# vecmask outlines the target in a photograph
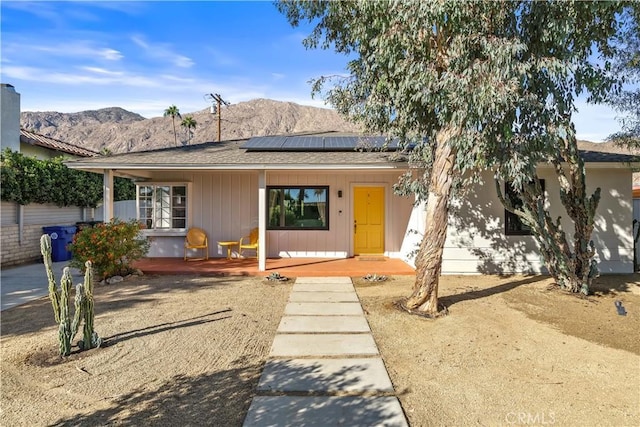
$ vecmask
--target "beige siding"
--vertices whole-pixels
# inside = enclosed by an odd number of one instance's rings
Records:
[[[268,248],[267,257],[346,257],[352,254],[351,236],[352,226],[351,189],[353,185],[373,184],[385,186],[387,212],[386,217],[385,253],[390,256],[399,257],[407,223],[412,207],[410,200],[393,195],[391,186],[397,181],[398,173],[300,172],[267,173],[267,185],[329,185],[329,230],[288,231],[267,231]],[[210,242],[210,256],[217,257],[226,256],[226,250],[215,243],[219,240],[238,240],[258,224],[259,215],[267,215],[258,211],[258,172],[225,172],[167,174],[162,181],[191,182],[191,225],[203,228],[207,232]],[[154,236],[149,256],[162,256],[175,257],[183,255],[183,235]],[[342,198],[337,198],[338,189],[343,192]]]

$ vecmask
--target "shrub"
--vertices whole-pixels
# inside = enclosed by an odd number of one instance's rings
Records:
[[[125,275],[134,271],[130,263],[145,256],[149,249],[149,240],[140,236],[140,230],[145,227],[134,219],[126,223],[116,219],[109,223],[97,225],[91,228],[86,228],[75,235],[69,249],[72,253],[71,267],[83,269],[86,261],[91,261],[96,275],[102,279],[116,275]]]

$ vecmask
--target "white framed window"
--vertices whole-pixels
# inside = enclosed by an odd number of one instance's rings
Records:
[[[148,230],[185,230],[188,226],[189,185],[185,183],[146,183],[137,185],[137,202],[138,220],[144,224]]]

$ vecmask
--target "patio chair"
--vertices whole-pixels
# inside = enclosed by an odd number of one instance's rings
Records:
[[[188,231],[185,237],[184,248],[184,260],[187,261],[187,251],[190,249],[203,249],[205,255],[204,259],[209,260],[208,239],[207,234],[201,228],[191,227]]]
[[[243,256],[243,249],[253,250],[257,251],[256,252],[256,258],[258,258],[259,246],[259,231],[257,227],[251,230],[249,235],[242,237],[239,242],[239,256]]]

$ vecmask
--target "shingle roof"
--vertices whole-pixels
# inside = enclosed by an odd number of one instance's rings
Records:
[[[71,167],[101,168],[106,167],[140,168],[163,169],[169,168],[190,169],[200,168],[209,169],[274,169],[289,168],[298,166],[303,168],[316,166],[336,169],[342,167],[399,167],[407,159],[398,153],[377,151],[373,152],[348,151],[334,152],[306,152],[302,151],[290,152],[251,152],[240,147],[248,140],[237,140],[205,143],[181,147],[175,147],[107,156],[89,159],[80,159],[68,162]]]
[[[71,168],[90,169],[183,169],[219,169],[223,170],[244,169],[282,169],[311,168],[316,169],[381,168],[407,168],[407,154],[383,151],[256,151],[243,149],[248,139],[217,142],[210,142],[187,146],[166,148],[104,156],[88,159],[78,159],[67,163]],[[633,155],[580,150],[585,162],[594,163],[629,163],[638,161]]]
[[[70,154],[81,157],[94,157],[99,155],[98,152],[61,141],[57,139],[38,134],[21,128],[20,133],[20,141],[28,144],[35,145],[61,152]]]
[[[584,150],[580,150],[580,154],[586,163],[594,162],[603,163],[630,163],[638,161],[638,157],[633,155],[620,153],[614,153],[595,151]]]

